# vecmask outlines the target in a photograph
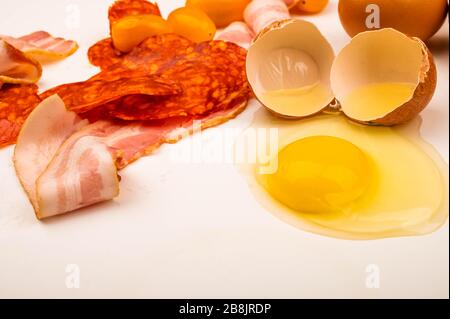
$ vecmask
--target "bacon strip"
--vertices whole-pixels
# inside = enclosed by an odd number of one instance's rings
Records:
[[[112,199],[119,194],[117,169],[121,169],[141,157],[150,154],[163,143],[173,143],[194,132],[195,128],[204,129],[218,125],[236,116],[246,108],[247,98],[243,97],[235,100],[232,108],[215,112],[199,117],[182,117],[150,122],[100,121],[90,124],[82,120],[74,113],[67,110],[62,100],[57,96],[51,96],[41,103],[30,116],[21,131],[14,155],[14,162],[17,174],[34,208],[37,218],[42,219],[62,214],[100,202]]]
[[[97,122],[96,125],[110,125],[110,123],[116,123],[108,128],[114,130],[114,134],[109,134],[105,141],[111,149],[115,149],[116,166],[121,169],[143,156],[151,154],[155,150],[161,145],[165,143],[174,143],[191,134],[197,129],[202,130],[219,125],[235,117],[243,111],[247,104],[247,98],[237,98],[230,109],[216,111],[202,116],[194,117],[180,117],[172,118],[150,122],[134,122],[125,126],[122,122]]]
[[[262,30],[268,26],[273,22],[290,18],[289,10],[285,2],[278,0],[253,0],[246,8],[244,12],[244,19],[248,26],[252,29],[255,34],[259,34]]]
[[[50,59],[61,59],[69,56],[78,50],[78,45],[75,41],[67,40],[62,38],[54,37],[47,32],[43,31],[39,31],[17,38],[0,35],[0,38],[9,43],[16,48],[40,61],[44,61]]]
[[[254,0],[245,8],[244,17],[245,22],[233,22],[216,36],[216,40],[221,40],[234,43],[248,50],[256,35],[273,22],[290,18],[289,9],[297,5],[300,0]]]
[[[60,98],[56,96],[52,96],[40,103],[30,115],[24,125],[19,135],[14,154],[14,162],[16,171],[21,183],[29,198],[39,219],[41,214],[36,191],[36,181],[46,169],[50,161],[55,155],[60,147],[67,138],[80,129],[88,124],[88,121],[84,121],[71,112],[67,112],[64,104]]]
[[[216,36],[216,40],[220,40],[234,43],[238,45],[243,48],[248,49],[250,46],[254,37],[253,31],[243,22],[233,22],[221,32]]]
[[[40,176],[36,182],[36,192],[38,200],[38,207],[40,214],[40,218],[45,218],[69,212],[107,200],[112,199],[119,195],[119,179],[113,158],[107,145],[102,142],[102,140],[94,136],[76,134],[69,138],[59,149],[56,155],[49,164],[44,173]]]
[[[58,96],[52,96],[41,103],[32,113],[21,131],[14,153],[14,162],[17,174],[36,212],[36,216],[40,219],[71,211],[81,207],[112,198],[118,194],[118,182],[113,160],[103,144],[98,143],[94,140],[82,139],[68,148],[68,138],[81,128],[87,126],[88,122],[82,120],[72,112],[67,112],[64,104]]]
[[[42,74],[42,68],[40,64],[32,58],[22,52],[3,40],[0,39],[0,83],[29,84],[36,83],[40,78]]]

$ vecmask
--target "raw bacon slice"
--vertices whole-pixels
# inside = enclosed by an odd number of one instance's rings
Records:
[[[235,117],[243,111],[247,104],[247,97],[241,97],[233,101],[231,107],[225,110],[215,111],[201,116],[191,117],[178,117],[161,120],[138,122],[108,121],[102,121],[92,124],[93,127],[98,126],[108,127],[108,133],[105,142],[114,151],[114,155],[117,167],[121,169],[143,156],[151,154],[161,145],[165,143],[174,143],[191,134],[196,130],[202,130],[219,125]]]
[[[94,136],[81,136],[77,138],[70,137],[60,148],[55,156],[49,164],[44,173],[40,176],[36,182],[36,192],[38,200],[38,206],[39,218],[46,218],[69,212],[101,202],[112,199],[119,195],[119,178],[113,159],[107,146],[98,138]]]
[[[39,80],[42,74],[42,68],[39,63],[3,40],[0,39],[0,83],[30,84],[35,83]]]
[[[0,90],[0,148],[15,143],[22,125],[35,106],[39,104],[41,100],[38,95],[38,87],[33,84],[25,84],[17,85],[5,84]]]
[[[156,76],[144,76],[142,77],[126,77],[111,81],[103,80],[93,80],[62,85],[43,93],[40,98],[44,99],[52,95],[57,94],[62,98],[68,110],[80,113],[84,113],[104,104],[116,101],[127,96],[140,95],[138,96],[165,97],[181,93],[181,89],[175,82],[165,81]]]
[[[40,212],[36,190],[36,182],[39,177],[45,170],[49,163],[65,140],[84,126],[88,125],[88,121],[83,121],[74,113],[66,111],[63,101],[58,96],[52,96],[45,100],[32,112],[20,133],[14,154],[14,162],[17,174],[36,212],[38,217],[40,217]]]
[[[247,98],[236,99],[231,108],[215,112],[199,117],[190,117],[173,118],[160,121],[145,122],[101,121],[90,124],[80,119],[75,113],[67,111],[62,100],[56,96],[51,96],[41,103],[32,113],[21,131],[14,155],[14,162],[17,174],[35,210],[37,218],[42,219],[62,214],[103,201],[113,199],[119,192],[117,169],[121,169],[141,157],[153,153],[162,143],[174,143],[198,129],[204,129],[218,125],[236,116],[246,108]]]
[[[38,60],[44,62],[48,60],[61,59],[69,56],[76,52],[78,48],[78,44],[74,41],[66,40],[62,38],[54,37],[47,32],[43,31],[39,31],[17,38],[6,36],[0,36],[0,38],[9,43],[20,51],[24,52]]]
[[[290,18],[289,10],[285,2],[278,0],[253,0],[246,8],[244,12],[244,19],[247,24],[253,31],[257,35],[265,28],[273,22]]]
[[[114,170],[114,165],[111,157],[103,145],[99,145],[92,141],[83,140],[81,144],[71,150],[71,158],[66,157],[66,161],[59,162],[55,159],[60,158],[66,148],[61,147],[68,138],[89,123],[80,119],[75,113],[67,112],[63,102],[58,96],[52,96],[41,103],[32,113],[21,131],[15,150],[14,157],[15,168],[20,181],[32,204],[39,219],[49,217],[61,212],[66,212],[103,200],[112,198],[118,191],[118,181],[110,185],[117,177],[116,173],[108,175],[109,170]],[[105,197],[98,199],[96,191],[100,191]],[[49,179],[51,173],[54,178],[51,182]],[[107,191],[103,191],[103,186],[107,186]]]
[[[248,49],[250,46],[254,37],[252,30],[243,22],[233,22],[221,32],[216,36],[216,40],[220,40],[234,43],[238,45],[243,48]]]

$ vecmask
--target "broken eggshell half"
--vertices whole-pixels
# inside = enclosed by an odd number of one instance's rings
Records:
[[[334,95],[331,89],[330,78],[330,73],[334,57],[334,53],[332,48],[314,24],[305,21],[289,19],[275,22],[263,30],[257,37],[249,49],[247,55],[246,65],[248,80],[257,99],[272,112],[282,117],[289,118],[301,118],[313,115],[321,111],[333,101]]]
[[[363,32],[354,37],[348,45],[342,49],[334,61],[331,71],[331,84],[334,94],[340,103],[342,112],[353,120],[367,124],[389,126],[401,124],[411,120],[427,106],[433,96],[436,86],[436,68],[431,53],[420,39],[410,37],[392,28],[388,28],[379,30]],[[349,97],[357,95],[360,97],[352,101]]]
[[[353,120],[365,124],[391,126],[409,121],[422,111],[430,101],[434,93],[436,85],[436,69],[431,54],[421,39],[409,37],[393,29],[384,29],[359,33],[335,58],[331,45],[312,23],[293,19],[275,22],[260,33],[248,51],[247,60],[247,72],[249,82],[257,99],[269,110],[276,115],[286,118],[300,119],[327,110],[336,110],[331,105],[335,98],[339,101],[337,109]]]

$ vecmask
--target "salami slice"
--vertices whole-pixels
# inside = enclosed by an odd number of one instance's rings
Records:
[[[107,38],[102,40],[101,40],[89,48],[88,52],[88,56],[89,60],[92,65],[100,67],[101,69],[105,69],[121,61],[123,56],[121,52],[115,49],[112,43],[112,38]]]
[[[23,124],[31,112],[39,103],[41,101],[37,93],[39,88],[33,84],[23,84],[19,85],[5,84],[0,90],[0,148],[15,143],[19,132]]]
[[[179,94],[182,91],[176,83],[168,81],[163,81],[159,78],[155,76],[147,76],[143,77],[123,78],[114,81],[100,80],[93,80],[62,85],[47,91],[41,95],[41,100],[57,93],[65,104],[67,109],[75,112],[82,113],[89,111],[95,108],[115,101],[127,96],[139,95],[158,96],[167,96]]]
[[[161,14],[158,5],[145,0],[117,0],[109,9],[108,15],[109,21],[111,26],[119,20],[127,16],[133,15],[152,14],[156,15],[161,16]]]
[[[224,109],[228,108],[232,100],[239,96],[249,97],[250,92],[245,73],[245,61],[246,51],[235,44],[221,41],[212,41],[195,44],[179,36],[170,34],[152,37],[143,42],[120,62],[103,71],[93,78],[111,81],[127,76],[156,75],[167,81],[176,81],[182,89],[182,93],[163,100],[148,99],[147,97],[132,97],[118,101],[117,105],[106,105],[110,114],[119,118],[129,120],[152,120],[179,116],[198,115],[214,110]]]

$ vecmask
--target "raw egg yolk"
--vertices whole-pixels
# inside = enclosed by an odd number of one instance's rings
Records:
[[[298,140],[288,145],[278,153],[278,168],[276,173],[265,176],[269,193],[279,201],[290,208],[301,213],[321,213],[344,212],[351,208],[351,204],[365,193],[371,181],[372,171],[370,160],[362,150],[353,144],[343,139],[329,136],[313,136]]]

